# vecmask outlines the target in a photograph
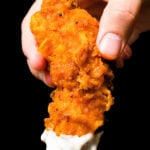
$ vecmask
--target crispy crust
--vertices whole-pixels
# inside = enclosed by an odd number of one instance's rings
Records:
[[[114,75],[112,71],[108,65],[103,61],[101,57],[98,49],[96,46],[96,38],[98,30],[99,24],[97,20],[89,14],[86,10],[82,9],[77,6],[77,1],[73,0],[59,0],[59,4],[57,0],[43,0],[42,6],[40,11],[34,14],[31,19],[31,29],[36,38],[38,49],[48,61],[48,67],[55,89],[50,95],[53,101],[48,106],[49,117],[45,119],[45,129],[52,129],[58,134],[79,135],[79,136],[83,135],[87,133],[94,133],[96,130],[98,128],[104,124],[104,112],[109,110],[111,106],[114,102],[114,99],[111,93],[112,82]]]

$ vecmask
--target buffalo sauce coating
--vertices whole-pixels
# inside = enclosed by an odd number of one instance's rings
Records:
[[[100,127],[104,124],[104,112],[109,110],[114,102],[114,99],[111,93],[112,82],[114,75],[112,71],[108,65],[103,61],[101,57],[98,49],[96,46],[96,38],[98,31],[99,24],[97,20],[93,17],[85,10],[78,7],[76,0],[60,0],[58,3],[58,0],[43,0],[40,11],[36,12],[31,18],[31,29],[36,39],[39,52],[41,52],[48,62],[48,69],[54,85],[55,89],[50,94],[51,100],[53,101],[49,103],[48,108],[49,117],[44,119],[45,123],[46,130],[53,129],[57,135],[63,134],[70,135],[76,135],[80,136],[89,133],[93,133]]]

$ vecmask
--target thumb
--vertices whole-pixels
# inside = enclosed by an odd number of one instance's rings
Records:
[[[126,44],[131,33],[138,14],[140,10],[141,4],[142,3],[141,0],[110,0],[105,8],[103,13],[101,17],[99,28],[99,32],[98,34],[96,43],[101,53],[104,58],[112,60],[117,58],[126,45]]]

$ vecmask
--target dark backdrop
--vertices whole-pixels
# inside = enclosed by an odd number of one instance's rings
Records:
[[[150,31],[145,33],[141,34],[140,38],[132,45],[133,53],[131,59],[127,60],[123,69],[116,69],[112,63],[112,67],[115,73],[115,77],[114,82],[115,89],[113,93],[115,97],[115,103],[110,111],[106,115],[106,122],[104,128],[105,131],[102,137],[100,145],[101,150],[119,150],[134,149],[138,148],[143,149],[148,149],[149,145],[148,140],[149,134],[149,112],[150,114],[149,105],[150,100],[149,95],[150,94],[149,87],[150,77],[149,68],[149,64],[150,36]],[[8,124],[7,131],[13,130],[11,137],[14,141],[14,149],[28,149],[45,150],[45,145],[40,139],[41,134],[44,128],[43,125],[43,118],[47,116],[47,105],[50,100],[49,98],[49,94],[51,90],[38,80],[33,77],[30,72],[26,63],[26,59],[22,53],[20,37],[21,35],[20,25],[23,18],[26,13],[32,4],[33,0],[16,0],[16,12],[15,19],[16,17],[15,29],[16,37],[15,48],[11,49],[10,57],[9,62],[6,68],[7,76],[7,82],[5,83],[6,91],[5,97],[8,97],[6,104],[8,112],[7,118]]]

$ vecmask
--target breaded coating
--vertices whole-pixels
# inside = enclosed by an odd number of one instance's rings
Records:
[[[79,8],[76,0],[43,0],[40,11],[36,12],[31,18],[31,30],[35,36],[39,52],[41,52],[48,62],[48,67],[51,78],[53,83],[55,87],[53,91],[50,95],[52,102],[49,103],[48,109],[49,117],[44,119],[45,123],[45,127],[47,130],[52,129],[56,132],[57,135],[61,134],[72,135],[76,135],[80,136],[89,133],[93,133],[100,127],[104,124],[105,117],[104,116],[104,112],[109,110],[114,102],[114,99],[111,92],[111,88],[113,87],[112,82],[114,75],[108,64],[105,63],[102,59],[99,51],[96,45],[96,39],[98,31],[99,26],[99,22],[86,11],[86,10]]]

